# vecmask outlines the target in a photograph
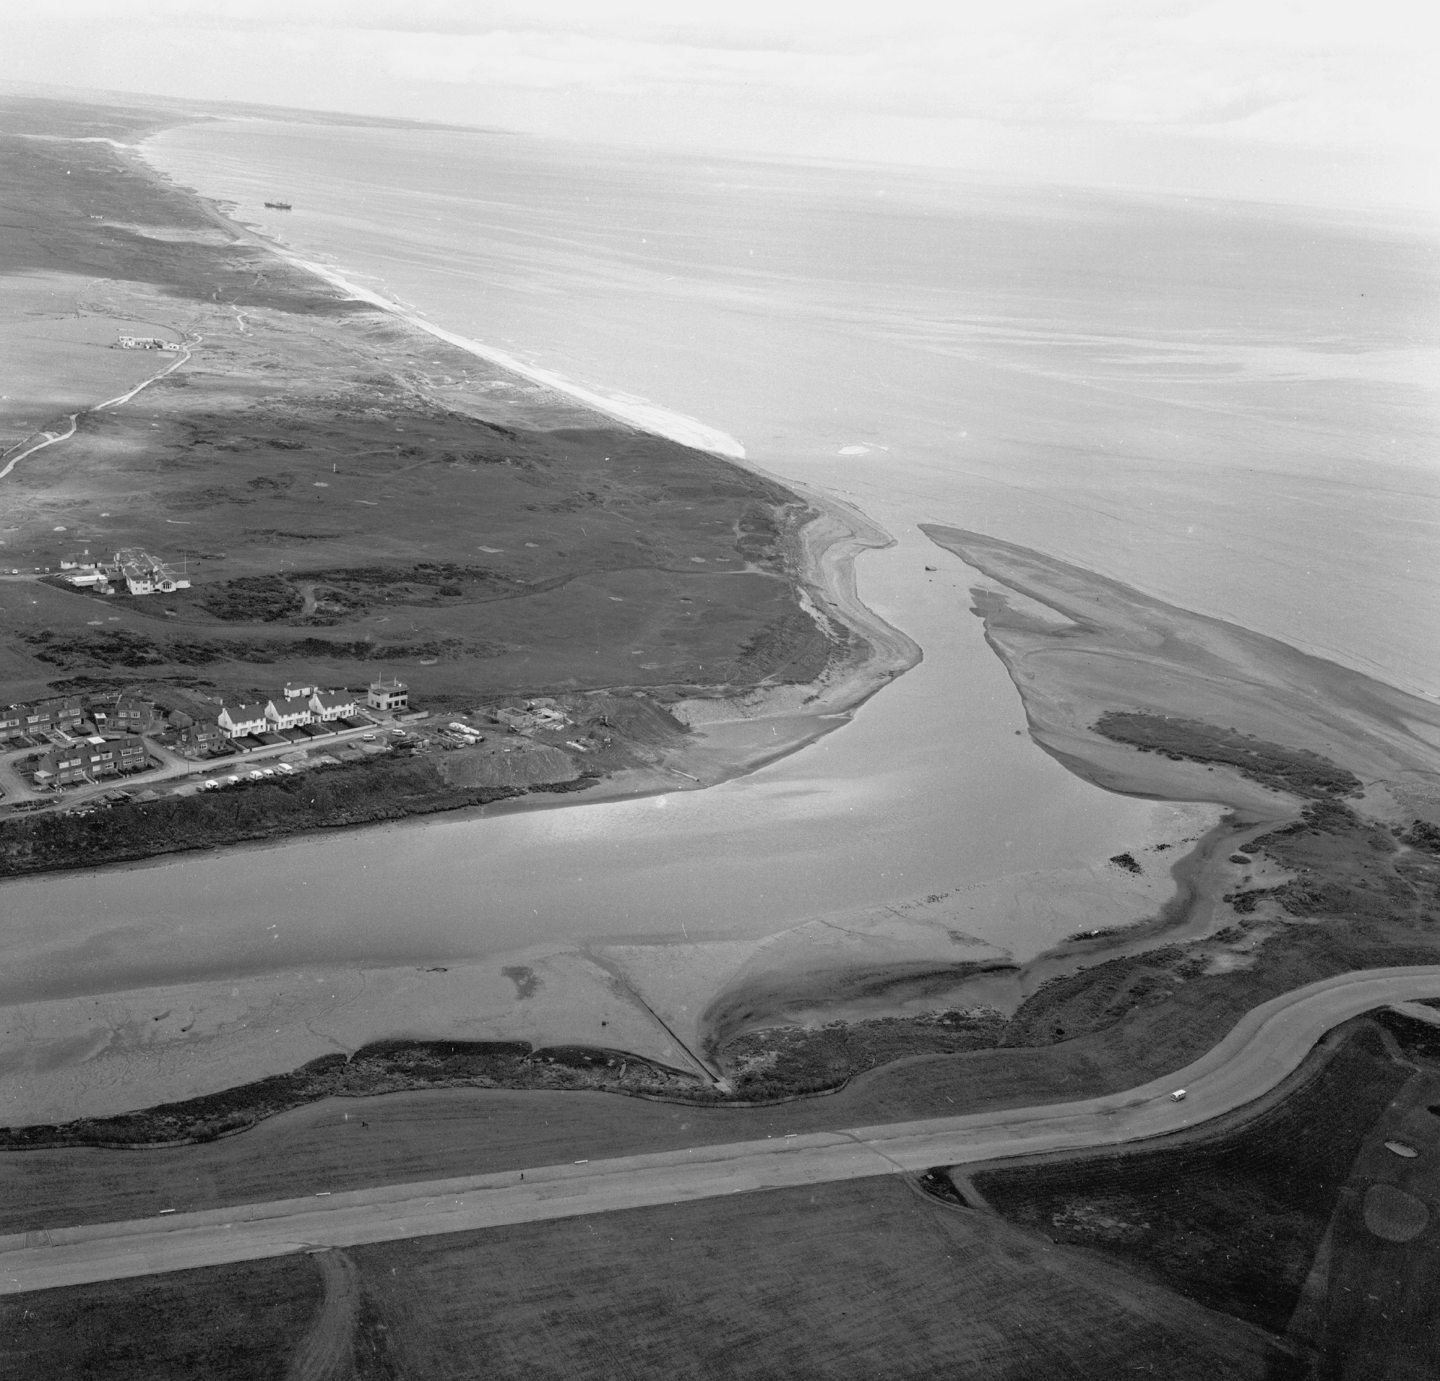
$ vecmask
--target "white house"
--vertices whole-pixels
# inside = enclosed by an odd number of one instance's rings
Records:
[[[349,717],[358,714],[359,707],[353,695],[346,690],[328,691],[315,690],[311,695],[308,703],[314,719],[327,723],[337,719]]]
[[[269,700],[263,709],[270,730],[286,730],[312,722],[313,717],[309,704],[300,698],[289,699],[282,697],[278,702],[274,699]]]
[[[369,685],[367,703],[372,708],[384,711],[405,710],[408,706],[408,686],[394,677],[377,679]]]
[[[247,704],[223,705],[219,713],[217,722],[230,738],[264,733],[268,728],[266,705],[257,702]]]

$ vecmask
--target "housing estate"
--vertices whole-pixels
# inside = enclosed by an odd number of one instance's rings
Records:
[[[143,740],[132,737],[107,739],[98,734],[84,738],[71,740],[50,750],[42,757],[34,775],[37,785],[64,786],[79,782],[92,782],[100,778],[141,770],[148,766],[148,754]]]
[[[314,724],[332,725],[359,715],[361,707],[354,694],[345,690],[322,690],[315,686],[287,684],[281,695],[251,702],[225,702],[217,717],[218,728],[231,740],[298,729]],[[399,690],[408,697],[404,687]]]
[[[222,707],[217,717],[218,724],[230,738],[262,734],[268,730],[267,704],[263,702],[226,702]]]

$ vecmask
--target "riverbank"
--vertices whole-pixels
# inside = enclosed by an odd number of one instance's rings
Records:
[[[1299,954],[1328,973],[1373,962],[1427,962],[1434,950],[1429,917],[1440,912],[1434,829],[1389,818],[1403,806],[1426,812],[1420,791],[1436,749],[1407,749],[1395,726],[1424,716],[1385,687],[1350,685],[1349,721],[1325,719],[1295,746],[1243,738],[1246,687],[1276,686],[1271,715],[1302,722],[1308,683],[1286,682],[1300,654],[1041,556],[966,534],[953,540],[1011,594],[976,598],[1036,724],[1080,771],[1092,767],[1114,789],[1225,801],[1226,819],[1206,805],[1186,841],[1157,840],[1111,859],[1108,867],[1135,887],[1165,881],[1151,923],[1115,929],[1093,908],[1089,925],[1025,964],[955,927],[955,899],[939,895],[858,915],[822,918],[759,941],[605,943],[512,950],[487,962],[273,973],[257,949],[254,978],[118,991],[7,1007],[1,1043],[5,1097],[18,1122],[56,1122],[133,1110],[136,1088],[173,1102],[301,1066],[332,1049],[351,1054],[378,1040],[528,1041],[532,1047],[602,1047],[688,1074],[700,1091],[741,1071],[725,1053],[739,1048],[747,1070],[794,1063],[796,1083],[845,1076],[826,1037],[817,1056],[794,1031],[903,1013],[921,1026],[936,1008],[999,1014],[989,1043],[1047,1046],[1098,1030],[1203,982],[1207,1004],[1232,1014],[1258,982],[1268,992]],[[1148,751],[1100,732],[1106,712],[1142,713],[1154,746],[1168,708],[1197,713],[1196,694],[1218,695],[1230,674],[1241,688],[1224,717],[1233,720],[1207,760],[1194,718],[1178,719],[1177,751]],[[1098,664],[1122,678],[1088,701],[1060,676]],[[1327,724],[1351,733],[1322,763],[1314,738]],[[1280,792],[1245,774],[1258,770],[1237,743],[1293,790]],[[1196,692],[1186,663],[1200,662],[1204,686]],[[1324,697],[1312,713],[1333,717],[1336,699]],[[1018,604],[1022,599],[1049,610],[1048,622]],[[592,1070],[586,1087],[604,1087],[604,1070]],[[1142,686],[1169,691],[1147,702]]]

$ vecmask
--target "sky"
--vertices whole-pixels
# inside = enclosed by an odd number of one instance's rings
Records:
[[[0,78],[209,100],[233,100],[480,125],[603,142],[948,166],[997,175],[1346,205],[1406,203],[1440,213],[1440,26],[1417,0],[872,0],[267,0],[12,0],[0,4]]]

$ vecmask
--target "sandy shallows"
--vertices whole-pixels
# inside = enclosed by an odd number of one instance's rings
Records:
[[[1407,818],[1440,808],[1440,706],[1230,622],[1182,610],[1122,584],[1019,546],[960,529],[926,525],[927,535],[994,582],[972,591],[989,640],[1021,694],[1034,740],[1076,772],[1109,789],[1168,799],[1221,801],[1262,817],[1290,812],[1294,802],[1225,768],[1142,753],[1095,733],[1094,723],[1106,711],[1129,711],[1193,719],[1322,756],[1361,779],[1365,811],[1382,817]]]

